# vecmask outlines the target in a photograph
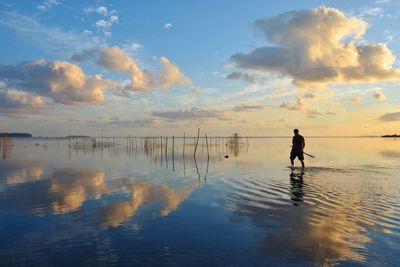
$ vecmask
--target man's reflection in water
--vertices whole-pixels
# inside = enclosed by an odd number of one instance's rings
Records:
[[[302,202],[304,202],[303,199],[304,195],[303,188],[303,181],[304,171],[298,172],[292,170],[290,176],[290,187],[291,199],[293,203],[294,206],[301,206]]]

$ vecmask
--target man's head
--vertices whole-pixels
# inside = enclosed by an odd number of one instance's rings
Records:
[[[294,129],[294,131],[293,131],[295,135],[298,135],[299,134],[299,130],[298,129]]]

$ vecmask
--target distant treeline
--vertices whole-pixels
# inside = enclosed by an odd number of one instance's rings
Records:
[[[385,138],[386,137],[400,137],[400,135],[394,134],[390,135],[384,135],[380,136]]]
[[[83,135],[70,135],[65,138],[88,138],[91,136]]]
[[[6,133],[2,132],[4,133],[0,133],[1,136],[14,137],[32,137],[32,134],[28,133]]]

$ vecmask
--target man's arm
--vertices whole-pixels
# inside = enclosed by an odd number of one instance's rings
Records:
[[[302,138],[302,147],[303,151],[305,147],[305,140],[303,136]]]

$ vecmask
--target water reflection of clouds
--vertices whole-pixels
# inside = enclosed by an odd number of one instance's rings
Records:
[[[367,229],[373,229],[374,222],[370,226],[363,201],[364,195],[354,196],[354,199],[343,199],[340,189],[332,193],[333,188],[325,187],[329,184],[320,183],[317,176],[311,177],[306,173],[302,181],[303,174],[288,177],[290,203],[282,203],[282,199],[277,196],[265,194],[263,199],[257,198],[253,188],[249,188],[232,198],[234,213],[240,216],[246,216],[259,227],[266,230],[266,234],[260,243],[259,249],[263,253],[273,257],[286,260],[290,262],[311,262],[319,266],[330,266],[342,260],[348,260],[360,262],[365,262],[366,243],[372,241],[367,235]],[[266,185],[258,184],[260,193],[281,190],[286,186],[283,184],[272,184]]]
[[[160,216],[167,216],[172,212],[176,210],[183,201],[187,199],[194,189],[195,187],[193,183],[189,185],[184,185],[178,188],[172,188],[165,184],[156,184],[150,181],[142,181],[138,182],[134,182],[130,187],[130,200],[107,204],[101,208],[101,224],[104,226],[110,226],[115,227],[133,217],[139,208],[145,204],[155,203],[155,202],[163,204],[163,208],[160,213]]]
[[[69,168],[52,170],[39,163],[25,163],[15,163],[8,167],[3,182],[8,186],[3,189],[5,193],[0,200],[0,207],[5,208],[15,208],[28,211],[35,214],[56,213],[66,213],[78,209],[82,206],[83,202],[89,199],[98,199],[101,195],[110,193],[116,190],[114,187],[105,184],[103,171],[95,170],[73,169]]]
[[[165,183],[159,183],[148,180],[148,177],[143,177],[143,181],[135,181],[131,178],[127,177],[115,179],[106,182],[104,171],[78,168],[70,168],[52,169],[44,164],[31,162],[15,162],[2,167],[1,183],[6,185],[4,194],[0,196],[0,208],[24,210],[37,215],[43,215],[47,213],[56,214],[63,214],[80,209],[85,201],[92,199],[96,200],[116,192],[129,191],[130,199],[125,201],[105,203],[99,210],[100,222],[103,226],[117,226],[134,216],[137,210],[142,206],[149,203],[160,203],[163,207],[159,214],[165,216],[178,209],[179,205],[186,200],[196,187],[195,180],[174,188]]]
[[[3,161],[0,167],[0,184],[11,185],[19,184],[24,183],[36,181],[43,179],[44,177],[46,167],[45,164],[37,162],[15,162],[9,161],[5,163]]]
[[[66,213],[80,208],[84,201],[91,199],[99,199],[104,194],[108,194],[113,192],[117,189],[111,186],[107,186],[104,180],[104,171],[84,170],[85,171],[64,169],[62,170],[57,170],[54,174],[54,178],[50,179],[48,195],[54,196],[54,200],[51,201],[50,208],[52,213]]]

